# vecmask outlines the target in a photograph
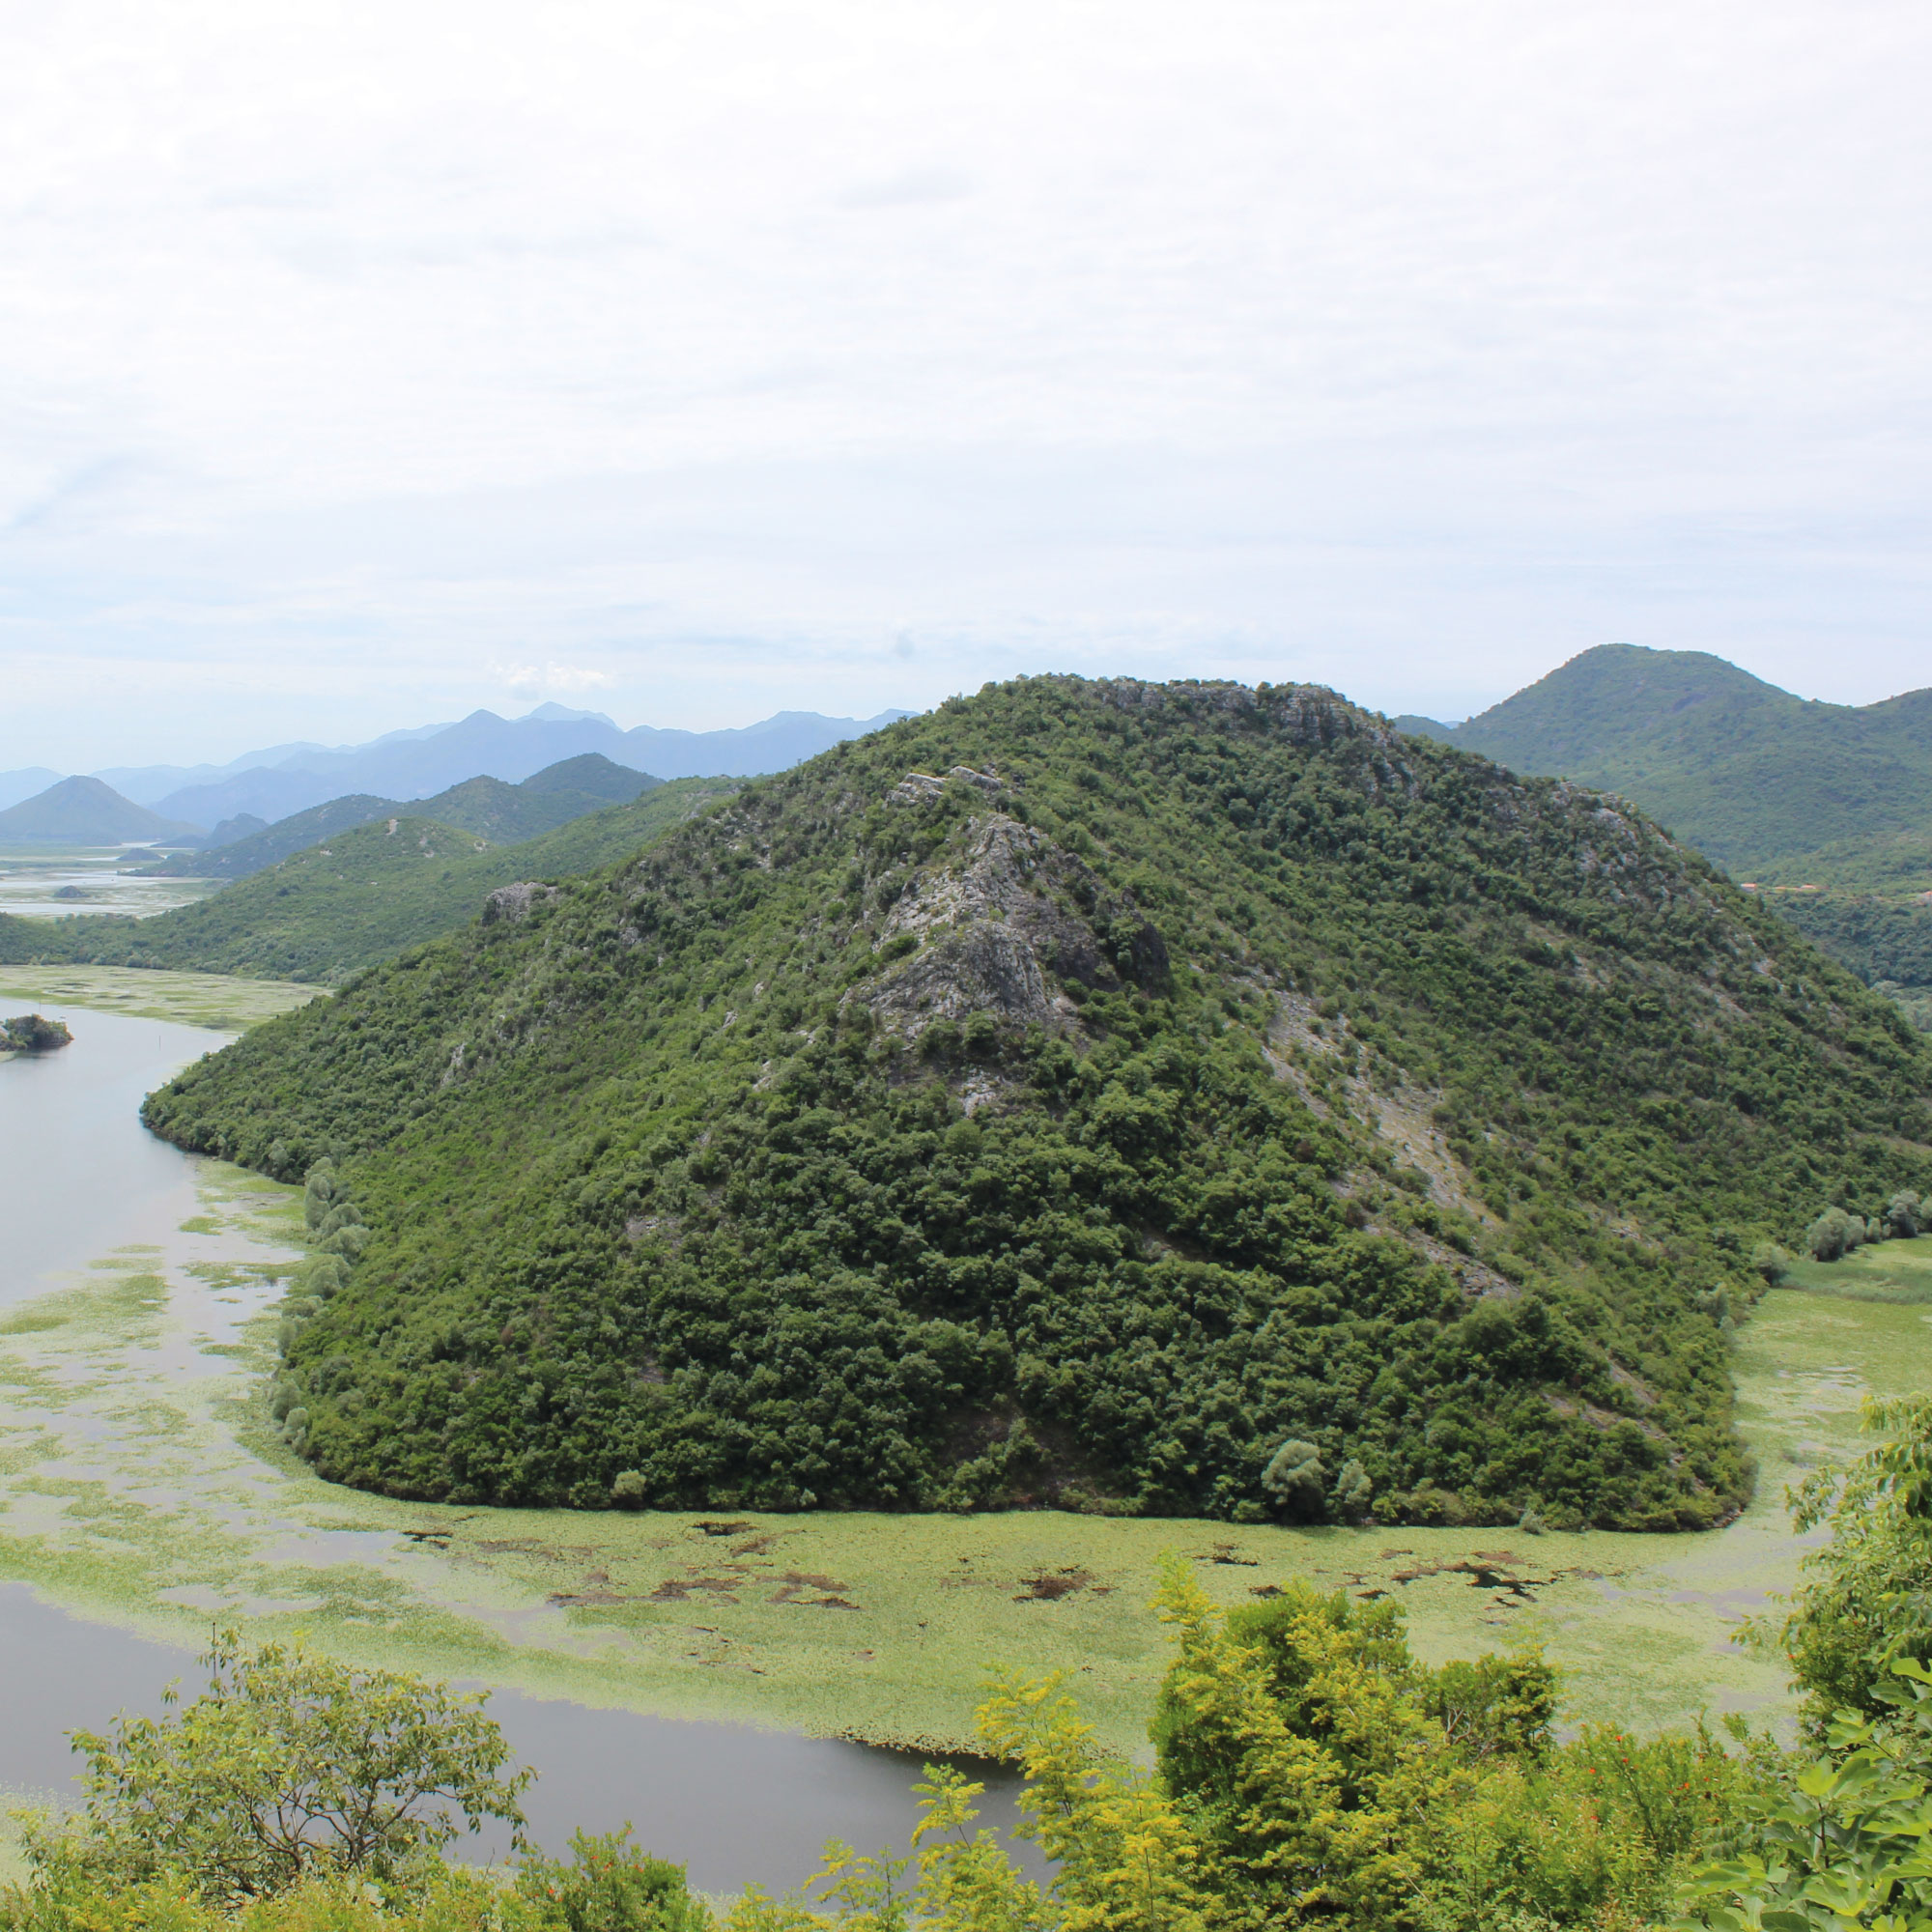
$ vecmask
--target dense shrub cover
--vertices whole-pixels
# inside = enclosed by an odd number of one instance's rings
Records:
[[[306,1292],[275,1401],[325,1475],[398,1493],[502,1503],[955,1506],[1041,1500],[1123,1512],[1683,1525],[1718,1520],[1747,1493],[1749,1475],[1730,1428],[1725,1324],[1763,1284],[1750,1260],[1772,1238],[1797,1246],[1820,1198],[1877,1215],[1898,1190],[1932,1188],[1932,1053],[1896,1014],[1692,854],[1613,801],[1399,734],[1323,691],[1048,679],[984,690],[762,782],[623,866],[522,895],[189,1069],[148,1104],[157,1131],[293,1179],[330,1157],[368,1227],[330,1295]]]

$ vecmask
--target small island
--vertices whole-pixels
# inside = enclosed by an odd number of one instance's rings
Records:
[[[72,1036],[67,1025],[59,1020],[47,1020],[37,1012],[0,1020],[0,1053],[43,1053],[54,1051],[71,1043]]]

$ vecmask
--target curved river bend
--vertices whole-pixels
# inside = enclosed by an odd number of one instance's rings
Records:
[[[0,1350],[71,1332],[83,1336],[68,1352],[14,1365],[0,1381],[0,1418],[11,1435],[61,1437],[28,1477],[0,1484],[0,1634],[9,1666],[0,1681],[0,1786],[15,1794],[72,1794],[68,1730],[101,1727],[120,1710],[156,1714],[169,1682],[195,1688],[193,1651],[152,1634],[182,1628],[184,1608],[224,1609],[237,1600],[238,1569],[217,1537],[209,1539],[205,1576],[118,1603],[110,1586],[128,1511],[164,1523],[179,1511],[184,1539],[201,1534],[193,1512],[239,1522],[275,1475],[219,1435],[142,1422],[154,1397],[192,1388],[212,1411],[244,1384],[242,1325],[274,1296],[273,1277],[296,1254],[253,1208],[282,1208],[288,1195],[172,1149],[142,1130],[136,1114],[143,1094],[228,1037],[189,1027],[40,1001],[40,1009],[70,1022],[75,1042],[52,1056],[0,1061],[0,1174],[6,1177],[7,1238],[0,1252]],[[916,1815],[917,1757],[845,1742],[604,1708],[498,1689],[490,1705],[520,1757],[542,1774],[525,1802],[538,1840],[561,1851],[572,1828],[605,1832],[631,1821],[639,1843],[688,1865],[694,1885],[718,1892],[754,1883],[781,1890],[809,1876],[827,1838],[903,1849]],[[983,1805],[987,1823],[1010,1825],[1014,1780],[995,1772]],[[103,1527],[75,1541],[71,1505],[82,1495]]]

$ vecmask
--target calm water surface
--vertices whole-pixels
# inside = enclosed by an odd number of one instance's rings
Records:
[[[867,1747],[718,1723],[693,1723],[497,1691],[490,1707],[521,1758],[541,1773],[525,1803],[539,1842],[561,1852],[574,1827],[602,1832],[634,1822],[639,1842],[689,1866],[694,1884],[725,1891],[753,1882],[780,1890],[810,1875],[824,1840],[837,1835],[864,1849],[905,1845],[918,1811],[910,1791],[919,1760]],[[47,1004],[41,1008],[72,1027],[74,1044],[49,1056],[0,1061],[0,1185],[5,1187],[5,1243],[0,1248],[0,1305],[43,1293],[113,1248],[160,1239],[198,1208],[194,1160],[146,1133],[136,1118],[142,1095],[225,1038],[203,1030]],[[69,1730],[103,1728],[119,1710],[158,1715],[164,1687],[177,1679],[191,1695],[199,1678],[191,1654],[67,1613],[19,1584],[0,1584],[0,1788],[71,1796]],[[990,1782],[982,1821],[1004,1827],[1013,1822],[1014,1779],[976,1768]]]

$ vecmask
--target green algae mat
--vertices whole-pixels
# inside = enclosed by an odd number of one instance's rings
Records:
[[[0,965],[0,1001],[36,1001],[90,1008],[132,1016],[238,1033],[306,1003],[324,989],[286,981],[250,980],[213,974],[116,967]]]
[[[439,1507],[373,1497],[320,1483],[274,1439],[260,1396],[271,1354],[277,1283],[299,1256],[298,1195],[221,1163],[202,1161],[199,1211],[0,1320],[0,1574],[80,1614],[193,1646],[217,1617],[261,1633],[299,1631],[338,1654],[582,1702],[926,1746],[963,1745],[983,1671],[997,1662],[1065,1671],[1108,1742],[1136,1750],[1166,1647],[1148,1606],[1162,1552],[1180,1551],[1219,1601],[1245,1602],[1298,1575],[1357,1596],[1393,1595],[1406,1606],[1418,1651],[1432,1659],[1539,1639],[1565,1669],[1571,1716],[1653,1727],[1731,1709],[1779,1718],[1789,1707],[1779,1667],[1730,1643],[1729,1621],[1793,1582],[1800,1553],[1781,1510],[1783,1487],[1812,1465],[1853,1452],[1860,1399],[1925,1385],[1932,1363],[1932,1309],[1793,1290],[1771,1293],[1740,1332],[1736,1357],[1744,1424],[1763,1470],[1756,1506],[1726,1530],[1688,1537],[1407,1529],[1294,1529],[1034,1513],[978,1516],[590,1514]],[[1894,1265],[1918,1264],[1924,1242],[1892,1244]]]

